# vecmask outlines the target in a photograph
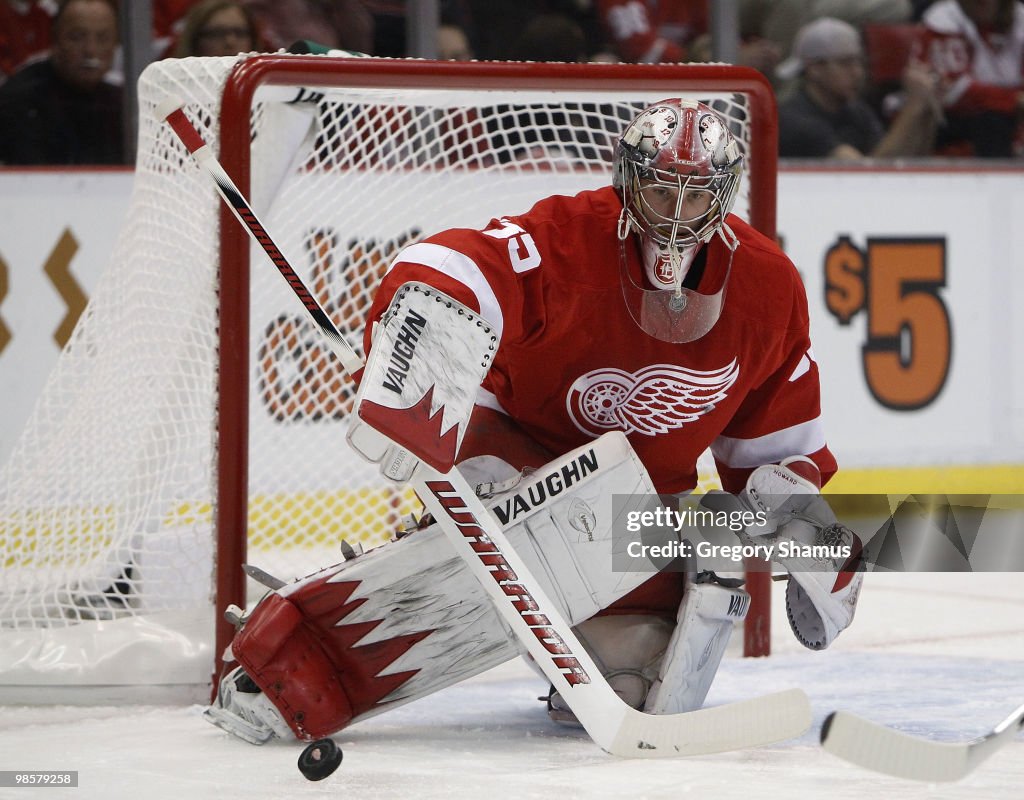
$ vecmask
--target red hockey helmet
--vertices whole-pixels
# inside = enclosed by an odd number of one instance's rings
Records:
[[[623,284],[627,302],[636,321],[647,333],[665,341],[686,342],[703,336],[719,318],[728,275],[714,294],[702,294],[681,285],[698,249],[718,233],[731,251],[738,245],[725,220],[735,201],[744,169],[741,149],[722,118],[707,105],[691,100],[674,98],[661,101],[643,110],[626,128],[616,150],[613,185],[621,194],[623,209],[619,222],[619,237],[623,244]],[[637,281],[627,268],[624,244],[632,232],[639,236],[646,281]]]
[[[735,200],[743,170],[743,159],[740,148],[721,116],[705,104],[690,100],[674,98],[661,101],[643,110],[624,131],[616,151],[613,185],[622,193],[623,203],[630,225],[642,235],[650,236],[660,244],[681,247],[708,241],[721,227]],[[699,191],[711,194],[711,202],[707,212],[693,218],[668,213],[651,202],[652,194],[659,189],[677,192],[680,207],[685,191]]]

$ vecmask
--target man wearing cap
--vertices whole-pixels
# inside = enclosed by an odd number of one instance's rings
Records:
[[[792,56],[779,66],[777,73],[783,79],[797,78],[792,91],[779,105],[780,156],[795,158],[827,158],[848,159],[896,157],[927,155],[932,151],[939,116],[938,77],[927,65],[915,60],[908,63],[903,75],[903,93],[901,105],[887,129],[861,95],[865,80],[864,52],[859,34],[853,26],[836,18],[822,17],[802,27],[796,38]]]

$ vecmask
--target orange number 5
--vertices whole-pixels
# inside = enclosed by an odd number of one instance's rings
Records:
[[[865,376],[869,388],[879,403],[894,410],[911,410],[923,407],[933,401],[941,390],[949,373],[952,343],[950,315],[938,292],[946,283],[945,241],[941,239],[868,239],[866,285],[868,332],[862,352]]]

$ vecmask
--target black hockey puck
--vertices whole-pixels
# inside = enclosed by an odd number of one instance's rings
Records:
[[[332,739],[324,738],[313,742],[304,749],[298,760],[298,768],[309,781],[319,781],[334,773],[342,761],[343,755],[342,751]]]

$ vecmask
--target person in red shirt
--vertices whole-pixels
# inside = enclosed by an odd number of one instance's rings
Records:
[[[51,29],[57,9],[56,0],[0,0],[0,83],[15,72],[31,58],[40,57],[46,53],[51,43]]]
[[[920,54],[942,77],[945,88],[943,102],[948,126],[940,132],[939,152],[952,155],[974,155],[982,157],[1013,157],[1016,152],[1015,144],[1020,141],[1019,120],[1024,107],[1024,6],[1017,0],[941,0],[927,9],[922,19],[924,29]]]
[[[743,173],[742,152],[723,119],[706,104],[669,98],[642,110],[619,137],[611,185],[570,196],[547,196],[526,212],[492,219],[484,228],[444,230],[399,251],[379,286],[366,325],[367,360],[348,443],[393,478],[416,468],[418,434],[453,443],[454,424],[440,437],[415,411],[435,401],[468,422],[455,462],[465,478],[478,486],[515,485],[525,468],[543,468],[613,432],[643,465],[658,496],[685,495],[697,486],[697,458],[710,446],[727,494],[703,498],[767,513],[772,530],[737,532],[742,541],[810,536],[810,542],[853,535],[838,525],[817,490],[838,469],[821,422],[818,368],[811,350],[805,292],[796,269],[777,244],[731,213]],[[373,688],[377,667],[336,637],[335,588],[363,584],[336,568],[305,579],[255,609],[231,646],[240,666],[222,680],[209,721],[252,742],[309,730],[313,714],[321,720],[318,736],[401,696],[420,696],[411,688]],[[625,702],[650,713],[675,713],[701,707],[735,622],[743,617],[749,597],[733,581],[690,569],[644,576],[576,620],[575,632]],[[852,620],[862,577],[842,558],[815,571],[780,558],[791,576],[786,606],[795,636],[810,649],[826,648]],[[396,609],[391,590],[381,589],[379,599],[363,597],[360,613],[372,620],[386,606],[390,641],[424,641],[424,650],[410,649],[402,662],[430,692],[466,673],[460,621],[425,622],[415,604]],[[580,588],[581,563],[561,556],[586,539],[539,522],[529,531],[562,597],[591,597],[596,584],[621,579],[602,567]],[[434,593],[421,609],[460,607],[460,619],[488,607],[464,588],[447,589],[451,568],[416,562],[418,592]],[[416,529],[363,562],[377,587],[389,585],[382,574],[406,542],[428,541],[433,526]],[[575,723],[571,709],[553,688],[548,697],[548,712],[555,721]],[[465,346],[483,321],[491,344],[486,357]],[[766,498],[783,495],[800,505],[794,516],[786,504],[765,509]],[[403,305],[416,293],[427,298],[422,316]],[[300,659],[313,665],[305,679],[291,668]],[[407,565],[394,567],[402,587],[410,580]],[[446,548],[431,548],[430,557],[452,558]],[[601,492],[623,491],[621,481]]]
[[[705,61],[711,60],[709,13],[709,2],[667,2],[663,0],[597,0],[598,16],[614,51],[622,61],[634,63]],[[781,57],[781,51],[776,43],[761,37],[752,37],[739,43],[738,64],[752,67],[770,76]]]

